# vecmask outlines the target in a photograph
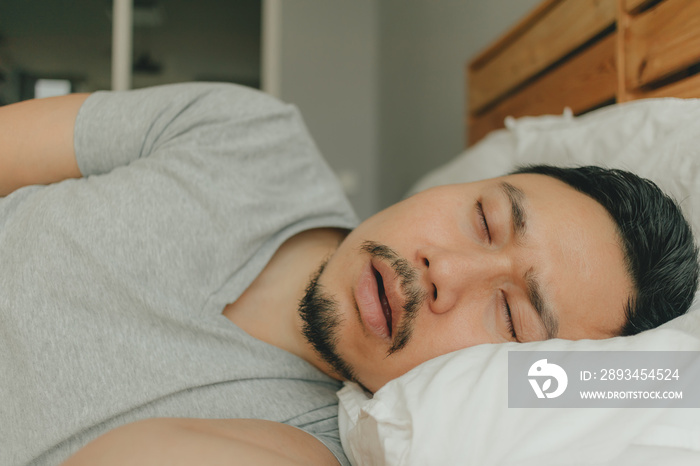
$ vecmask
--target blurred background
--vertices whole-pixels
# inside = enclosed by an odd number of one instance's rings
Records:
[[[468,60],[510,27],[542,0],[196,0],[1,0],[0,5],[0,105],[47,96],[116,88],[137,88],[184,81],[225,81],[256,87],[299,107],[320,149],[336,173],[361,219],[399,200],[419,177],[458,154],[465,148],[465,66]]]

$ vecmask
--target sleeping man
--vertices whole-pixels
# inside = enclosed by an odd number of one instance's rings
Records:
[[[295,109],[257,92],[230,85],[197,84],[29,101],[0,109],[0,195],[0,364],[0,464],[66,465],[347,464],[338,437],[336,391],[343,380],[355,381],[372,392],[421,363],[442,354],[479,344],[550,339],[601,339],[650,329],[684,312],[694,296],[699,271],[692,235],[677,206],[653,185],[627,173],[593,168],[568,170],[537,166],[516,174],[475,183],[434,188],[392,206],[358,225],[347,200],[314,146]]]

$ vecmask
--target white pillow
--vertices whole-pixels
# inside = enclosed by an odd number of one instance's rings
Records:
[[[520,344],[514,343],[475,346],[433,359],[385,385],[371,399],[356,385],[348,384],[338,393],[340,404],[339,419],[343,446],[352,464],[365,466],[382,465],[476,465],[551,466],[568,465],[700,465],[700,414],[697,409],[645,408],[508,408],[508,351],[700,351],[700,301],[697,296],[690,312],[659,328],[638,335],[601,340],[553,340]],[[700,358],[679,368],[681,374],[700,371]]]
[[[641,100],[603,108],[580,117],[573,117],[569,111],[560,116],[527,117],[516,120],[508,117],[505,129],[493,132],[479,143],[464,152],[445,165],[427,174],[414,185],[409,194],[434,186],[453,183],[474,181],[503,175],[520,165],[545,163],[562,166],[594,165],[625,169],[652,180],[679,202],[695,231],[700,233],[700,140],[700,99],[681,99],[667,98]]]
[[[568,409],[564,408],[536,409],[507,408],[507,351],[666,350],[700,350],[700,302],[697,294],[691,312],[659,328],[631,337],[579,341],[553,340],[523,344],[483,345],[451,353],[425,363],[386,385],[370,399],[355,384],[347,384],[340,392],[340,430],[344,448],[353,465],[569,465],[613,464],[617,465],[660,464],[700,464],[700,413],[692,409]],[[695,232],[700,231],[700,99],[656,99],[611,106],[574,119],[571,114],[506,120],[507,129],[497,131],[444,166],[428,174],[415,185],[409,194],[437,185],[471,181],[503,175],[520,165],[545,163],[563,166],[596,165],[627,169],[652,180],[679,201]]]

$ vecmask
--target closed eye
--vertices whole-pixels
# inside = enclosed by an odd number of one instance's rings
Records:
[[[483,210],[483,206],[481,201],[477,200],[476,204],[476,208],[480,221],[482,231],[488,240],[489,245],[492,240],[488,224]]]
[[[514,328],[511,311],[508,301],[504,293],[501,290],[501,305],[503,314],[506,321],[507,329],[510,334],[514,340],[519,341],[516,333]]]

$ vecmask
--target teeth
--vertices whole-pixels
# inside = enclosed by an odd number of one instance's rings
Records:
[[[386,296],[382,278],[380,274],[375,270],[375,276],[377,280],[379,296],[380,303],[386,320],[390,337],[392,334],[392,314],[391,309]]]

